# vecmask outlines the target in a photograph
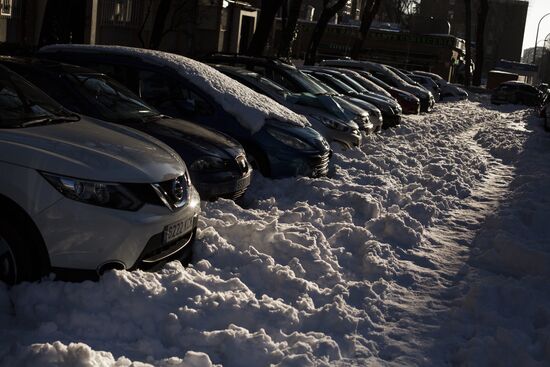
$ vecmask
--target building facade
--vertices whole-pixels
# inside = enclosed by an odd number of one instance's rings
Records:
[[[190,56],[200,55],[215,52],[238,52],[247,47],[256,27],[258,9],[245,2],[234,0],[182,0],[174,1],[152,0],[0,0],[4,2],[8,1],[12,10],[11,14],[0,16],[0,42],[21,46],[34,47],[55,43],[111,44],[138,47],[149,47],[153,45],[157,48]],[[170,5],[158,22],[159,14],[163,3]],[[162,24],[161,28],[156,27],[156,23]]]
[[[528,7],[528,2],[521,0],[489,0],[489,12],[485,27],[484,68],[485,73],[496,66],[501,59],[517,62],[521,61],[523,39]],[[450,24],[450,33],[460,38],[465,38],[466,31],[464,2],[460,0],[422,0],[419,9],[419,16],[424,19],[434,18],[447,20]],[[475,42],[477,22],[477,14],[479,6],[479,0],[472,0],[472,31],[473,52],[475,52]]]

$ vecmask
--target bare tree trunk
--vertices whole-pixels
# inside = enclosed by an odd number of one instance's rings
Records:
[[[172,0],[160,0],[160,2],[156,12],[154,22],[150,39],[149,44],[149,48],[154,49],[158,49],[163,38],[165,34],[164,30],[165,28],[172,3]]]
[[[282,0],[264,0],[261,4],[259,20],[256,29],[246,53],[251,56],[261,56],[266,46],[268,38],[271,32],[276,14],[282,4]]]
[[[489,5],[488,0],[481,0],[480,5],[478,10],[478,14],[476,32],[476,57],[475,68],[473,78],[473,85],[477,86],[481,85],[482,74],[484,61],[484,40],[486,20],[488,15],[489,9]]]
[[[464,76],[464,86],[469,88],[471,77],[471,0],[464,0],[465,8],[465,25],[466,41],[465,39],[466,45],[466,60]]]
[[[314,65],[316,61],[317,51],[322,38],[325,31],[329,22],[346,4],[348,0],[339,0],[332,6],[328,6],[329,0],[324,0],[324,5],[323,10],[317,23],[312,34],[308,48],[305,56],[304,65]]]
[[[302,2],[302,0],[288,0],[288,10],[286,20],[286,22],[283,22],[281,35],[280,42],[278,50],[278,56],[288,60],[291,57],[292,47],[297,35],[297,30],[296,28]]]
[[[142,47],[147,47],[146,41],[145,41],[143,32],[151,14],[152,10],[153,0],[149,0],[145,16],[142,22],[138,31],[138,37],[140,41]]]
[[[360,53],[369,30],[376,15],[380,7],[382,0],[368,0],[362,12],[360,30],[358,35],[354,40],[351,52],[351,58],[356,59]]]

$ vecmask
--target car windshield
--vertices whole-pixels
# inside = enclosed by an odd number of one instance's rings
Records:
[[[392,85],[393,86],[398,88],[409,84],[401,78],[395,73],[389,69],[385,67],[383,72],[375,71],[376,77],[378,77],[384,81],[385,82]]]
[[[376,77],[371,75],[372,76],[368,76],[368,80],[369,80],[376,84],[382,88],[386,89],[384,90],[388,90],[392,89],[392,86],[391,86],[385,82]]]
[[[366,89],[372,92],[390,97],[391,95],[384,89],[375,83],[362,76],[352,76],[352,77],[356,82],[360,84]]]
[[[325,92],[322,94],[336,95],[340,95],[340,93],[327,84],[320,80],[311,74],[307,76],[318,85],[322,87]]]
[[[161,116],[159,112],[148,105],[127,88],[103,74],[89,73],[72,73],[66,75],[69,81],[74,85],[84,98],[96,108],[104,120],[114,122],[146,122],[150,120]]]
[[[309,76],[298,70],[288,69],[287,71],[290,76],[304,89],[303,92],[307,92],[316,95],[320,95],[327,94],[327,90],[319,84]]]
[[[45,124],[54,120],[62,120],[68,118],[79,118],[65,109],[62,106],[49,97],[43,92],[29,83],[25,80],[17,75],[9,72],[4,69],[0,69],[0,127],[6,128],[19,127],[23,127],[40,124]]]
[[[397,69],[393,68],[389,70],[393,71],[399,77],[405,81],[410,84],[415,85],[415,81],[413,80],[407,75],[403,72]]]
[[[343,74],[339,74],[338,77],[341,80],[356,91],[360,93],[363,93],[368,92],[368,89],[364,87],[356,81],[351,77],[347,75]]]
[[[323,73],[314,73],[314,75],[323,82],[338,91],[345,94],[354,93],[357,92],[345,83],[345,82],[341,80],[340,75],[335,75]]]
[[[292,93],[289,90],[274,82],[262,76],[259,76],[257,80],[264,86],[274,91],[278,94],[283,96],[287,94]]]

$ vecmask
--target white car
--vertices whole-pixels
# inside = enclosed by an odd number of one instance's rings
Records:
[[[95,120],[83,118],[66,110],[42,92],[8,69],[0,67],[0,234],[0,280],[10,284],[28,280],[36,280],[53,271],[63,278],[94,277],[109,269],[153,268],[169,259],[190,255],[200,207],[200,197],[191,182],[185,165],[176,153],[159,141],[135,130]]]

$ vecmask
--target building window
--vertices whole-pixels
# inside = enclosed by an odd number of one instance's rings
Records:
[[[131,0],[125,0],[127,1],[120,0],[122,1],[116,1],[114,5],[114,10],[110,20],[114,22],[120,22],[127,23],[131,21],[131,16],[132,4]]]
[[[311,6],[312,5],[307,5],[306,12],[306,20],[311,22],[312,20],[313,22],[315,11],[315,7]]]
[[[115,25],[125,27],[135,27],[139,25],[141,19],[142,9],[142,0],[103,0],[101,3],[101,24],[108,25]]]
[[[0,15],[3,17],[11,17],[12,15],[13,6],[12,5],[12,0],[1,0]]]

